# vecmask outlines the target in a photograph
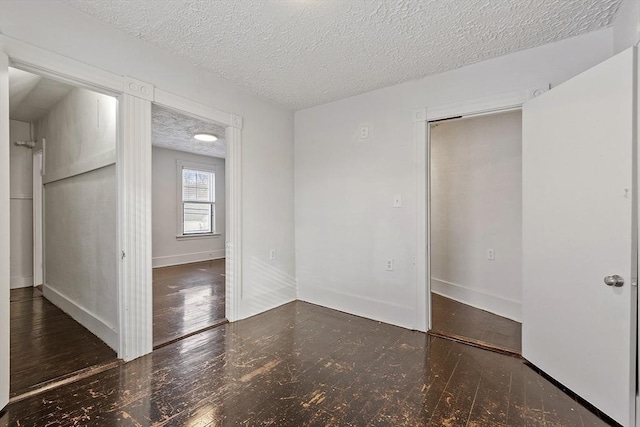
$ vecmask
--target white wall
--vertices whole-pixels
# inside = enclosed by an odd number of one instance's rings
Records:
[[[242,152],[243,172],[242,181],[243,297],[240,316],[247,317],[296,298],[295,277],[293,183],[293,113],[254,96],[213,75],[187,63],[146,43],[70,8],[58,1],[41,0],[28,2],[7,0],[0,5],[0,33],[15,38],[120,75],[127,75],[150,83],[165,90],[219,109],[241,115],[244,119],[242,134],[243,142]],[[268,253],[271,248],[277,249],[277,259],[270,262]]]
[[[115,156],[117,99],[83,89],[74,89],[35,124],[37,140],[46,139],[44,155],[44,283],[43,288],[44,296],[67,313],[113,348],[117,347],[117,278],[116,179]]]
[[[217,158],[199,155],[157,147],[153,147],[152,152],[153,161],[152,178],[152,205],[153,223],[152,230],[153,248],[153,267],[159,267],[221,258],[225,258],[225,160]],[[181,201],[178,196],[177,165],[178,160],[205,164],[215,168],[215,229],[218,236],[187,238],[175,238],[179,232],[177,228],[178,205]]]
[[[414,264],[417,224],[415,203],[416,181],[414,146],[412,140],[412,109],[439,105],[538,86],[542,83],[558,84],[612,55],[612,30],[608,29],[483,62],[431,77],[394,86],[297,112],[295,116],[295,196],[296,218],[296,265],[300,299],[386,322],[412,328],[416,325],[417,288]],[[358,137],[361,124],[369,125],[369,138],[363,141]],[[402,208],[392,208],[393,194],[402,194]],[[395,258],[395,271],[385,271],[386,258]]]
[[[10,200],[11,227],[10,248],[11,253],[10,268],[10,287],[15,288],[33,286],[33,234],[32,211],[32,173],[33,151],[27,147],[14,145],[15,141],[28,141],[32,139],[30,133],[30,124],[25,122],[10,120]]]
[[[517,321],[521,321],[522,278],[522,115],[519,110],[505,113],[437,123],[431,127],[431,284],[433,292]],[[495,260],[488,260],[487,249],[495,250]]]
[[[637,44],[640,40],[640,0],[622,0],[613,25],[613,38],[614,52],[617,53]]]

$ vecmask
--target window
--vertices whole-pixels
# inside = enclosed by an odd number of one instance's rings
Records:
[[[179,213],[180,227],[179,234],[183,236],[190,236],[215,233],[215,173],[211,166],[204,165],[186,164],[179,161],[178,166],[181,194],[181,208]]]

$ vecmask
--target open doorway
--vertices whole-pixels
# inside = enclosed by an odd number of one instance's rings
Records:
[[[226,323],[225,278],[226,239],[225,194],[225,168],[226,146],[224,126],[154,104],[152,108],[152,175],[153,301],[153,347],[157,348],[207,329]]]
[[[116,363],[117,332],[116,179],[115,161],[117,100],[112,97],[15,68],[9,68],[10,162],[11,253],[10,276],[10,396],[14,399],[51,387],[54,383],[66,380],[78,374],[104,369]]]
[[[521,354],[522,242],[522,118],[519,110],[464,118],[458,118],[430,123],[429,134],[430,206],[430,276],[432,332],[511,353]]]

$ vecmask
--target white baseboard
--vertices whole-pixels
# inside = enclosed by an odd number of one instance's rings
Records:
[[[116,330],[108,325],[96,316],[67,297],[44,283],[43,288],[43,294],[45,298],[69,315],[75,320],[103,341],[117,352],[118,350],[118,334]]]
[[[268,293],[265,298],[257,297],[250,297],[246,298],[241,302],[240,319],[244,319],[267,311],[296,300],[295,292],[295,288],[281,288]]]
[[[32,287],[34,283],[33,280],[33,276],[13,276],[11,277],[10,278],[10,289],[14,289],[28,287]]]
[[[416,312],[414,307],[405,307],[374,299],[310,286],[298,286],[298,299],[303,301],[381,322],[402,327],[408,329],[416,329]]]
[[[186,254],[157,257],[153,257],[153,268],[185,264],[224,258],[226,254],[225,249],[219,249],[210,251]]]
[[[507,299],[491,294],[466,287],[461,285],[435,278],[431,278],[431,291],[437,294],[492,313],[508,318],[517,322],[522,322],[522,306],[520,302]]]

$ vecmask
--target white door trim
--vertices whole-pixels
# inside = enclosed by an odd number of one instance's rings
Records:
[[[32,195],[33,211],[33,285],[36,286],[43,284],[43,279],[44,275],[43,268],[44,264],[43,259],[44,250],[43,249],[43,184],[42,167],[44,156],[44,148],[33,152],[33,191]]]
[[[241,176],[241,161],[242,117],[213,108],[170,93],[139,80],[115,74],[0,34],[1,56],[7,59],[8,65],[117,97],[120,119],[117,144],[118,212],[117,230],[119,267],[118,278],[118,329],[119,341],[118,356],[126,361],[134,359],[152,351],[151,272],[152,265],[151,250],[151,134],[150,111],[152,102],[226,125],[228,150],[227,165],[227,317],[231,322],[240,318],[241,274]],[[3,89],[0,104],[3,108],[0,114],[0,144],[0,164],[6,165],[0,171],[6,179],[0,179],[0,200],[7,199],[0,211],[0,235],[7,231],[6,238],[0,239],[0,279],[6,275],[6,280],[0,280],[0,297],[8,291],[9,246],[8,177],[9,153],[4,148],[9,146],[8,121],[8,92]],[[4,396],[4,381],[0,386],[0,402]],[[6,70],[3,62],[0,72],[5,79]],[[4,372],[0,372],[0,379],[4,378]]]
[[[412,113],[413,131],[413,140],[416,160],[415,169],[417,210],[416,215],[417,225],[415,246],[416,250],[416,310],[415,329],[425,332],[431,329],[431,321],[430,238],[430,213],[429,204],[430,196],[429,155],[430,151],[429,122],[451,118],[474,116],[521,108],[523,103],[549,90],[549,85],[545,84],[531,88],[453,103],[414,109]]]
[[[9,93],[8,74],[9,58],[4,52],[0,50],[0,352],[0,400],[0,412],[4,409],[9,400],[9,356],[10,334],[9,324],[10,320],[10,306],[9,302],[10,294],[10,191],[10,155],[9,151],[10,143],[9,120]],[[0,49],[4,50],[4,42],[0,38]]]

